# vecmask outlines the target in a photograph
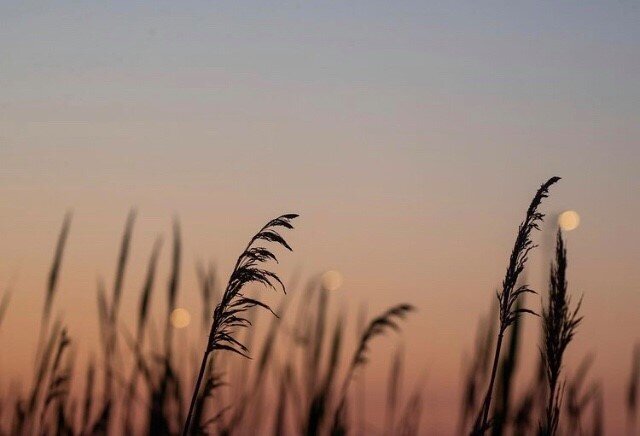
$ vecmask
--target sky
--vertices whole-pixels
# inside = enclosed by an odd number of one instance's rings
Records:
[[[456,414],[462,353],[471,349],[478,318],[487,311],[503,275],[518,225],[536,188],[551,175],[563,177],[543,206],[548,215],[527,275],[535,289],[544,290],[556,216],[565,209],[577,210],[582,226],[568,234],[570,291],[583,296],[585,320],[569,353],[569,369],[589,353],[596,353],[594,375],[605,382],[608,427],[617,431],[634,341],[638,341],[640,209],[640,3],[622,0],[605,2],[194,2],[16,2],[0,2],[0,288],[12,288],[12,305],[0,337],[13,353],[0,355],[0,368],[15,373],[29,358],[56,236],[66,210],[73,210],[73,222],[57,305],[72,327],[93,323],[96,277],[112,277],[122,225],[131,206],[138,211],[132,263],[143,265],[157,233],[169,238],[172,219],[179,218],[185,241],[185,271],[199,260],[213,260],[227,273],[249,236],[269,218],[291,211],[301,214],[283,270],[309,276],[332,268],[344,274],[344,284],[334,297],[354,310],[365,302],[371,314],[403,300],[419,307],[401,339],[408,354],[409,377],[427,371],[428,427],[448,432],[448,420]],[[185,273],[182,306],[197,306],[194,274]],[[373,374],[383,374],[394,342],[383,342]],[[129,297],[133,303],[143,273],[132,268]],[[537,353],[537,335],[529,337],[530,355]]]

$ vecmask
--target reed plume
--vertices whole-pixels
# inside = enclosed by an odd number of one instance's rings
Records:
[[[490,379],[485,397],[472,430],[472,434],[483,434],[489,427],[489,416],[494,386],[504,334],[520,315],[527,313],[537,315],[531,309],[516,307],[519,297],[526,293],[536,293],[525,285],[515,286],[524,269],[530,253],[536,246],[531,239],[532,230],[539,230],[539,223],[543,221],[544,214],[538,211],[539,206],[544,198],[548,197],[549,188],[558,181],[560,177],[552,177],[539,188],[529,206],[524,221],[520,224],[514,246],[502,285],[502,289],[497,294],[499,306],[499,327],[497,340]]]
[[[399,331],[399,327],[397,321],[405,318],[408,313],[416,309],[410,304],[400,304],[389,309],[385,312],[372,320],[362,334],[357,348],[352,358],[340,391],[338,405],[334,418],[334,422],[339,421],[344,413],[345,401],[349,385],[356,370],[360,367],[365,365],[368,361],[369,344],[373,338],[383,335],[389,329]]]
[[[214,310],[213,319],[207,343],[182,434],[186,436],[190,431],[192,417],[209,356],[216,350],[227,350],[248,358],[247,348],[233,336],[233,329],[247,327],[250,323],[244,313],[249,309],[256,306],[264,308],[273,313],[268,305],[256,299],[247,297],[242,292],[243,288],[250,283],[259,283],[268,288],[276,290],[278,285],[286,293],[284,285],[275,273],[260,267],[268,261],[277,261],[276,257],[269,249],[257,244],[268,242],[280,245],[291,251],[291,247],[277,231],[278,227],[293,229],[291,222],[298,214],[286,214],[270,221],[255,234],[237,260],[221,301]]]
[[[566,270],[567,266],[567,255],[561,231],[558,230],[556,243],[555,264],[551,265],[549,284],[549,292],[547,307],[543,309],[542,317],[544,342],[542,348],[543,357],[546,369],[548,388],[548,399],[546,409],[545,419],[541,426],[542,434],[553,436],[556,432],[558,427],[562,398],[562,386],[558,385],[562,366],[563,356],[568,345],[574,337],[576,330],[582,319],[578,314],[581,304],[581,299],[574,309],[570,310],[570,297],[567,290]]]

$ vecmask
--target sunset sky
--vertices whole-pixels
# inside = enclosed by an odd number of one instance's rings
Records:
[[[57,2],[56,6],[32,2],[0,3],[0,292],[12,289],[11,307],[0,332],[0,371],[16,375],[31,362],[47,273],[64,213],[73,209],[73,220],[55,312],[63,314],[81,345],[89,348],[95,328],[95,295],[98,276],[111,282],[124,219],[132,206],[139,212],[125,297],[132,315],[150,249],[157,234],[164,234],[163,266],[168,264],[171,221],[178,217],[184,237],[184,273],[179,305],[194,309],[198,303],[194,266],[197,260],[213,260],[225,276],[249,237],[268,219],[290,211],[302,215],[289,236],[295,252],[281,256],[283,277],[298,271],[304,278],[333,268],[344,274],[344,284],[334,295],[335,307],[348,306],[354,315],[365,302],[370,316],[397,302],[412,302],[420,311],[411,316],[400,339],[408,355],[408,379],[427,373],[426,427],[449,432],[457,412],[462,354],[472,347],[478,318],[487,312],[502,279],[519,223],[537,187],[553,174],[563,177],[542,207],[548,216],[526,276],[533,287],[544,294],[557,214],[570,208],[579,212],[582,224],[568,235],[570,292],[583,296],[584,322],[568,352],[568,372],[590,351],[596,355],[592,376],[604,382],[608,427],[615,431],[623,424],[622,403],[634,342],[640,340],[640,196],[640,3],[623,0],[560,2],[321,2]],[[381,341],[373,354],[370,378],[381,388],[396,340]],[[522,373],[532,368],[538,344],[536,320],[527,321],[528,360]],[[530,307],[539,309],[541,300],[529,297]]]

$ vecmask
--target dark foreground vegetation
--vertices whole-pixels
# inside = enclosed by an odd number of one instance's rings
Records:
[[[188,345],[176,340],[169,317],[176,308],[181,270],[181,237],[177,223],[172,236],[170,277],[167,283],[157,283],[156,272],[162,245],[159,239],[153,247],[139,294],[137,317],[131,332],[119,315],[135,219],[133,211],[127,219],[111,288],[100,281],[97,292],[97,321],[101,331],[97,357],[85,363],[76,358],[73,335],[59,318],[52,317],[71,216],[64,218],[45,292],[33,379],[23,381],[21,389],[0,390],[0,435],[171,434],[286,434],[329,435],[358,434],[412,435],[429,433],[428,422],[423,422],[424,385],[415,382],[410,392],[402,392],[403,352],[396,352],[388,376],[384,425],[373,429],[364,414],[361,371],[365,371],[371,347],[375,347],[376,338],[389,332],[399,333],[404,322],[416,309],[410,304],[399,304],[368,320],[361,312],[353,348],[344,312],[331,316],[330,294],[316,279],[288,291],[270,266],[277,261],[275,252],[292,251],[284,236],[298,216],[290,213],[271,220],[252,237],[242,251],[228,280],[222,284],[212,266],[197,266],[200,289],[202,340]],[[474,353],[465,366],[458,430],[460,434],[603,434],[603,386],[590,381],[591,356],[569,372],[563,365],[563,359],[583,320],[580,314],[581,298],[574,295],[566,280],[567,252],[561,231],[557,233],[555,257],[550,269],[548,290],[542,293],[544,303],[541,311],[525,306],[524,296],[535,292],[522,282],[522,274],[534,245],[532,238],[544,219],[539,207],[559,178],[551,178],[536,193],[520,225],[494,309],[479,325]],[[523,393],[513,391],[521,347],[521,319],[524,315],[539,318],[540,331],[538,371]],[[640,345],[633,352],[626,404],[629,434],[637,434],[638,393],[640,380]],[[166,298],[166,313],[161,315],[162,325],[154,324],[150,315],[153,299]],[[271,307],[263,297],[266,291],[287,292],[279,307]],[[267,325],[252,325],[257,310],[273,313]],[[11,299],[7,291],[0,298],[0,328]]]

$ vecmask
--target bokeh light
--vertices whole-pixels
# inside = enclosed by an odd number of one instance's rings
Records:
[[[577,212],[572,210],[567,211],[563,212],[559,215],[558,219],[558,223],[561,229],[566,231],[570,231],[576,229],[580,224],[580,217]]]
[[[177,329],[181,329],[187,327],[191,320],[190,314],[186,309],[182,308],[177,308],[170,314],[170,321],[172,326]]]
[[[341,286],[343,282],[343,277],[341,273],[335,270],[329,270],[324,273],[321,278],[321,284],[323,288],[329,291],[334,291],[338,290]]]

